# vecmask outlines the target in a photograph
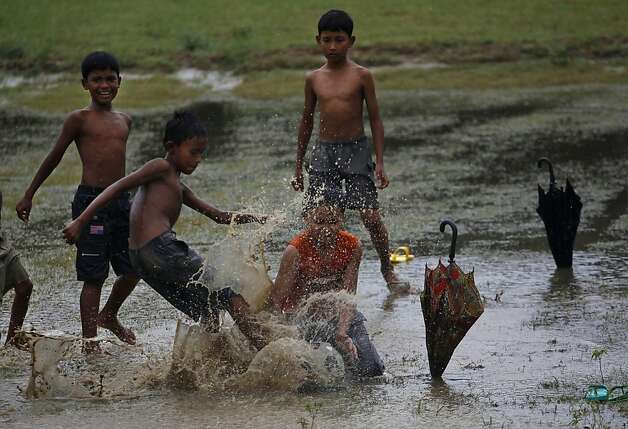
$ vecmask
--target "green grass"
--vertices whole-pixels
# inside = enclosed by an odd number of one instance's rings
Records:
[[[209,87],[191,87],[172,77],[170,71],[190,66],[206,69],[235,70],[244,80],[233,92],[244,98],[271,99],[302,97],[304,71],[319,66],[322,61],[314,41],[317,21],[321,13],[332,7],[347,9],[354,17],[357,42],[350,56],[368,67],[402,64],[406,62],[438,62],[449,66],[433,69],[381,67],[374,70],[378,90],[401,90],[467,88],[496,88],[627,82],[628,48],[628,2],[624,0],[543,0],[517,1],[390,0],[385,5],[375,0],[328,1],[250,0],[231,1],[217,0],[107,2],[60,0],[34,0],[18,4],[5,1],[0,7],[0,72],[10,75],[36,75],[43,71],[61,71],[66,73],[63,81],[53,85],[35,82],[12,88],[0,88],[0,97],[13,105],[49,112],[67,112],[86,105],[90,101],[79,83],[79,64],[85,54],[98,48],[110,51],[120,58],[123,75],[132,71],[151,74],[149,79],[125,80],[114,105],[122,111],[183,104],[209,93]]]
[[[138,0],[131,2],[112,0],[108,2],[61,0],[34,0],[25,2],[4,2],[0,8],[0,61],[5,69],[56,69],[77,71],[84,54],[97,49],[109,50],[119,57],[125,69],[175,69],[185,64],[207,67],[248,68],[270,56],[281,62],[290,62],[277,53],[290,49],[314,48],[317,21],[322,12],[332,7],[348,9],[354,19],[358,47],[390,46],[412,47],[422,43],[516,43],[531,41],[550,47],[606,36],[611,37],[628,35],[628,3],[624,0],[531,0],[524,2],[513,0],[494,1],[478,0],[464,2],[451,0],[389,0],[385,6],[377,0],[327,1],[275,0],[271,2],[252,0],[227,1],[221,0],[158,1]]]

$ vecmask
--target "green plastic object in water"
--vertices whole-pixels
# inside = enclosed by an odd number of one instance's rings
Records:
[[[609,392],[607,387],[603,385],[589,385],[585,395],[585,399],[589,401],[606,401],[608,398]]]
[[[585,399],[591,401],[597,401],[601,402],[605,401],[612,402],[617,402],[621,401],[628,400],[628,385],[621,385],[612,387],[610,390],[604,385],[589,385],[585,395]]]

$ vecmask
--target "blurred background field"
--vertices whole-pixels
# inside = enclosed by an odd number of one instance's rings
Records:
[[[245,98],[278,99],[301,96],[304,71],[320,66],[322,60],[314,40],[318,17],[331,7],[347,9],[354,18],[356,42],[352,58],[373,69],[380,89],[393,90],[531,87],[597,83],[619,83],[628,81],[628,2],[617,0],[583,1],[434,1],[286,1],[142,1],[78,2],[69,0],[49,1],[38,0],[20,3],[4,2],[0,7],[0,98],[6,103],[46,111],[66,111],[86,101],[78,82],[80,60],[90,51],[101,49],[110,51],[120,58],[125,80],[119,101],[120,108],[137,109],[182,102],[222,90]],[[181,78],[180,70],[194,71]]]
[[[628,190],[625,177],[628,166],[628,0],[460,1],[174,1],[0,1],[0,187],[3,192],[2,231],[17,247],[35,284],[26,326],[37,331],[57,329],[80,336],[79,283],[74,279],[74,249],[63,242],[60,230],[69,219],[72,196],[82,174],[78,152],[72,147],[37,194],[30,222],[26,226],[17,219],[14,208],[59,133],[63,113],[88,105],[89,96],[80,86],[80,61],[91,50],[111,50],[121,61],[123,82],[114,106],[133,116],[133,129],[127,144],[127,173],[163,153],[163,127],[175,107],[190,107],[205,121],[212,139],[205,161],[184,181],[203,199],[224,209],[270,213],[280,220],[263,245],[273,278],[286,243],[301,227],[301,194],[290,191],[305,72],[324,63],[314,39],[318,17],[331,7],[347,9],[354,18],[357,41],[350,57],[373,70],[386,134],[386,170],[392,184],[378,196],[392,246],[409,245],[417,259],[398,266],[400,275],[420,290],[426,265],[433,266],[448,253],[449,239],[437,230],[441,219],[450,217],[459,227],[457,260],[465,270],[473,270],[487,310],[458,348],[441,384],[430,379],[419,298],[388,293],[381,278],[378,257],[356,211],[347,213],[347,229],[361,238],[364,251],[356,300],[389,373],[385,379],[314,393],[192,391],[173,389],[158,373],[170,357],[178,312],[142,283],[121,309],[120,319],[136,332],[141,345],[127,354],[111,347],[110,365],[76,366],[98,382],[111,392],[113,374],[148,374],[145,385],[129,391],[129,399],[78,400],[74,398],[25,400],[19,392],[31,372],[28,353],[0,346],[0,427],[184,427],[304,427],[304,415],[318,428],[618,427],[628,419],[628,404],[588,404],[583,398],[587,384],[627,384],[628,276]],[[547,184],[547,172],[536,167],[538,157],[552,158],[561,187],[567,177],[585,202],[576,245],[574,270],[555,270],[542,224],[536,212],[537,184]],[[176,227],[177,234],[206,257],[219,248],[229,231],[191,210],[183,210]],[[12,294],[0,305],[0,332],[5,336]],[[112,286],[113,275],[106,281],[102,305]],[[310,413],[318,403],[317,423]],[[603,361],[591,357],[604,351]]]

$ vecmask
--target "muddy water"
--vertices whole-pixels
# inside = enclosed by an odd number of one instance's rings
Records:
[[[186,391],[170,387],[145,368],[159,368],[170,356],[178,314],[145,285],[140,285],[122,309],[120,318],[137,332],[139,348],[106,347],[110,354],[96,362],[84,362],[76,369],[106,374],[104,384],[130,382],[125,396],[103,400],[50,399],[28,400],[19,394],[29,376],[28,353],[0,348],[0,421],[4,427],[85,427],[303,427],[438,427],[625,427],[628,417],[627,404],[591,406],[581,399],[588,383],[628,384],[628,319],[628,251],[627,124],[628,86],[551,89],[547,90],[392,93],[380,95],[387,135],[386,166],[392,185],[379,196],[393,246],[409,243],[417,257],[397,270],[417,287],[422,287],[425,263],[432,266],[448,254],[448,240],[437,230],[440,218],[452,218],[459,227],[457,261],[465,270],[475,269],[476,284],[486,300],[486,311],[459,346],[440,383],[430,380],[425,345],[425,335],[418,296],[391,297],[382,283],[376,255],[357,216],[349,214],[346,227],[361,237],[366,248],[359,279],[357,302],[387,368],[387,377],[363,383],[348,382],[330,390],[309,393]],[[26,327],[40,330],[57,329],[79,335],[78,295],[81,287],[74,279],[73,250],[62,243],[59,230],[69,216],[69,203],[80,174],[72,149],[38,195],[30,224],[25,227],[17,222],[12,208],[56,135],[61,118],[2,112],[0,187],[4,192],[3,228],[20,250],[36,285]],[[283,245],[300,226],[298,197],[287,189],[293,163],[295,130],[300,100],[255,104],[228,99],[193,106],[207,120],[213,145],[204,163],[186,182],[202,197],[223,208],[287,212],[287,219],[266,240],[267,255],[274,274]],[[547,183],[547,174],[536,169],[536,158],[545,156],[553,160],[559,183],[569,177],[584,204],[572,271],[557,271],[548,250],[542,225],[536,214],[536,183]],[[135,116],[135,127],[129,143],[129,170],[161,153],[159,134],[167,112]],[[204,253],[224,236],[225,230],[188,211],[177,226],[176,232]],[[7,329],[11,293],[0,308],[0,327]],[[605,350],[600,363],[590,357],[595,350]],[[149,373],[153,379],[133,382]],[[110,278],[102,297],[108,296]]]

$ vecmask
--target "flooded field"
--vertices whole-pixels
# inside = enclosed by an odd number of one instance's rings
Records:
[[[145,285],[141,283],[121,310],[120,319],[135,331],[140,345],[128,348],[106,343],[106,355],[95,360],[74,359],[74,373],[100,375],[100,390],[120,392],[87,400],[70,397],[27,399],[22,394],[30,374],[30,354],[10,348],[0,348],[0,421],[3,427],[253,427],[260,428],[449,427],[627,427],[628,402],[593,405],[582,400],[586,386],[603,382],[609,386],[628,384],[628,180],[628,86],[597,86],[539,90],[388,93],[379,95],[386,132],[385,167],[392,185],[379,196],[393,247],[408,244],[417,259],[397,267],[400,274],[421,290],[426,263],[432,267],[449,253],[449,238],[437,231],[441,218],[454,219],[459,229],[457,262],[465,271],[475,270],[476,284],[485,301],[485,312],[457,349],[441,381],[430,380],[423,321],[418,295],[397,297],[388,293],[381,277],[376,253],[356,213],[348,213],[347,228],[361,237],[365,250],[359,278],[357,304],[386,366],[386,376],[365,382],[345,381],[332,388],[311,392],[264,390],[229,392],[219,389],[186,390],[169,385],[163,374],[171,356],[177,318],[182,317]],[[54,329],[80,336],[79,304],[80,284],[74,279],[74,249],[63,243],[60,230],[70,216],[70,202],[81,172],[74,147],[37,194],[29,226],[22,225],[14,214],[15,205],[59,131],[62,117],[5,111],[0,116],[0,188],[3,192],[2,227],[21,253],[35,287],[25,328],[42,331]],[[294,160],[300,100],[257,104],[228,98],[196,103],[193,107],[207,122],[211,138],[207,158],[185,182],[201,197],[221,208],[283,213],[286,217],[264,241],[272,277],[285,244],[300,227],[300,196],[288,188]],[[559,185],[568,177],[584,203],[572,270],[557,270],[547,245],[544,228],[536,213],[537,183],[547,186],[547,171],[535,167],[539,156],[552,159]],[[128,171],[161,154],[161,133],[169,111],[134,114],[134,127],[129,142]],[[206,255],[217,251],[228,230],[186,209],[175,229],[179,235]],[[12,292],[0,307],[0,328],[5,337]],[[110,276],[103,293],[103,304],[113,280]]]

